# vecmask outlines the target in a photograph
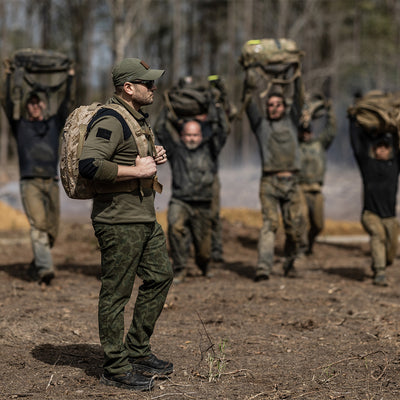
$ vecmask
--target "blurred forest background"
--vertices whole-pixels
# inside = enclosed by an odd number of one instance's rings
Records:
[[[329,153],[329,161],[337,164],[354,165],[348,140],[346,110],[355,92],[373,89],[396,90],[400,85],[400,1],[394,0],[127,0],[0,0],[0,54],[2,59],[9,57],[15,50],[28,47],[51,49],[66,53],[75,61],[76,79],[76,106],[94,101],[105,101],[112,92],[110,71],[115,62],[125,57],[140,57],[154,68],[162,68],[168,71],[158,83],[158,96],[150,114],[153,120],[162,104],[162,92],[186,75],[205,77],[211,74],[219,74],[225,81],[231,101],[239,108],[244,75],[238,61],[243,44],[249,39],[272,38],[289,38],[295,40],[299,48],[305,52],[303,63],[303,76],[306,89],[312,91],[323,91],[332,101],[338,120],[338,136]],[[246,117],[234,121],[231,136],[223,153],[224,166],[258,162],[258,153]],[[2,168],[15,153],[13,141],[9,135],[8,124],[2,113],[1,122],[0,160]]]

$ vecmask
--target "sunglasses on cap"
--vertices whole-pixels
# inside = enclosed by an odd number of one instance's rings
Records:
[[[145,86],[149,90],[153,88],[154,86],[155,81],[153,80],[136,80],[131,82],[131,83],[136,84],[140,84]]]

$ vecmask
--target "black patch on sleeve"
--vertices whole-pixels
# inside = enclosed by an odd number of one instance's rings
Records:
[[[129,139],[130,138],[132,134],[125,120],[124,121],[124,117],[115,110],[106,108],[101,108],[94,116],[88,125],[87,130],[86,136],[91,129],[95,122],[99,119],[106,116],[112,116],[116,118],[120,122],[123,129],[124,139],[125,140]]]
[[[106,140],[110,140],[112,131],[102,128],[98,128],[96,135],[96,137],[100,137],[106,139]]]
[[[79,172],[81,176],[87,179],[93,179],[98,169],[93,163],[94,162],[94,158],[90,158],[88,159],[80,160],[79,163]]]

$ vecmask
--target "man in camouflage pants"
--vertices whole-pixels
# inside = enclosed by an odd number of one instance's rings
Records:
[[[187,262],[190,244],[190,238],[192,238],[195,250],[195,257],[196,263],[204,276],[209,275],[209,263],[211,256],[212,220],[212,202],[214,194],[214,185],[218,162],[218,156],[226,140],[228,132],[228,127],[225,112],[218,103],[213,112],[209,113],[207,118],[211,133],[207,138],[203,138],[201,123],[195,120],[191,120],[184,122],[181,128],[179,141],[175,140],[166,126],[167,116],[167,109],[161,114],[155,130],[157,138],[167,151],[172,173],[172,194],[168,211],[168,235],[174,271],[174,282],[178,283],[185,279],[187,272]]]
[[[396,215],[396,205],[399,173],[400,169],[400,158],[398,133],[374,134],[362,128],[357,122],[355,117],[350,116],[350,134],[353,151],[360,170],[363,182],[363,206],[361,218],[362,225],[370,236],[372,259],[373,284],[381,286],[388,286],[385,270],[387,266],[391,265],[396,255],[398,242],[398,223]]]
[[[156,220],[154,205],[154,196],[159,184],[156,180],[157,165],[167,162],[166,153],[162,146],[155,146],[153,134],[140,107],[152,104],[155,89],[154,80],[160,77],[165,71],[152,69],[144,62],[135,58],[128,58],[116,65],[112,72],[115,94],[109,102],[126,109],[131,115],[130,123],[137,128],[133,132],[119,113],[103,109],[93,119],[80,157],[79,170],[82,176],[93,181],[100,190],[93,200],[92,221],[101,252],[101,289],[99,297],[99,333],[104,352],[104,373],[101,380],[104,384],[136,390],[150,390],[154,384],[152,378],[144,375],[157,376],[173,373],[172,363],[158,359],[151,351],[149,342],[156,322],[163,308],[173,276],[167,252],[165,237],[161,227]],[[142,279],[135,305],[132,322],[124,340],[124,309],[130,298],[136,274]]]
[[[298,172],[300,168],[300,153],[297,136],[297,131],[302,105],[302,91],[300,79],[298,77],[295,82],[295,93],[290,111],[287,110],[286,102],[281,92],[276,89],[269,94],[267,100],[267,118],[258,108],[253,95],[246,108],[251,127],[257,139],[260,151],[262,164],[262,174],[259,194],[262,207],[263,222],[258,243],[258,259],[255,280],[258,281],[268,279],[273,265],[275,235],[279,225],[278,207],[281,211],[286,238],[284,250],[285,258],[283,265],[284,275],[294,277],[296,273],[294,263],[299,253],[302,228],[305,222],[304,209],[304,199],[298,181]],[[247,77],[245,84],[245,89],[247,93],[256,87]]]
[[[313,138],[313,129],[309,120],[310,117],[305,118],[306,122],[299,127],[299,138],[301,154],[301,169],[299,175],[299,180],[306,202],[306,213],[309,223],[302,236],[302,247],[307,255],[312,254],[314,242],[317,235],[322,231],[324,224],[324,200],[322,192],[322,188],[326,169],[326,152],[336,135],[335,122],[335,118],[329,106],[318,122],[322,123],[322,132],[317,136]]]

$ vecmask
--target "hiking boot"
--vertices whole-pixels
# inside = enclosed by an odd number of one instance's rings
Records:
[[[267,280],[269,280],[269,275],[266,273],[257,273],[254,279],[255,282],[259,282]]]
[[[381,286],[385,287],[389,285],[388,284],[386,277],[384,273],[377,273],[374,278],[373,283],[374,285]]]
[[[148,356],[135,358],[130,358],[129,361],[130,361],[134,371],[137,371],[142,373],[146,373],[151,375],[155,375],[162,376],[171,374],[173,371],[173,365],[171,362],[158,359],[153,353]]]
[[[45,271],[41,271],[38,276],[39,278],[39,284],[43,283],[46,285],[50,285],[51,280],[54,279],[55,276],[54,271],[50,270],[43,270]]]
[[[217,264],[224,263],[225,261],[222,255],[214,255],[216,256],[212,256],[211,261]]]
[[[211,272],[210,271],[209,265],[205,266],[207,267],[201,267],[201,272],[203,277],[209,278],[213,277],[213,273]]]
[[[186,272],[183,268],[182,270],[174,271],[174,274],[173,283],[178,284],[182,283],[185,279],[186,275]]]
[[[126,389],[140,391],[149,391],[153,388],[154,384],[154,380],[153,379],[138,373],[130,372],[124,374],[112,375],[106,372],[100,377],[100,382],[104,384],[109,386],[113,386]]]
[[[286,277],[294,278],[297,277],[297,272],[294,266],[294,259],[286,259],[283,265],[284,275]]]

